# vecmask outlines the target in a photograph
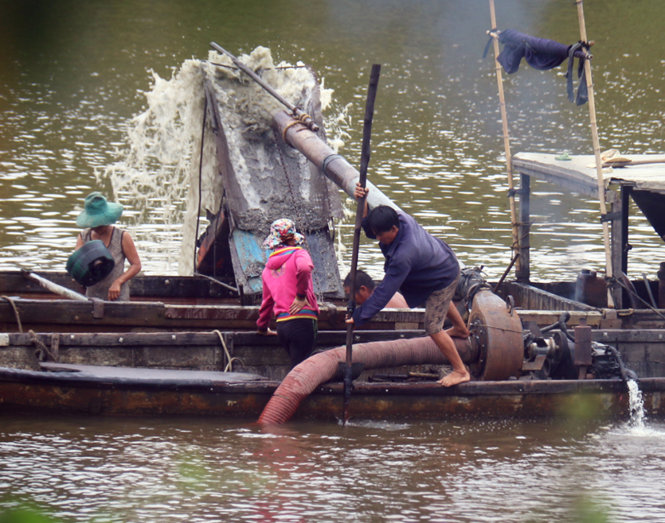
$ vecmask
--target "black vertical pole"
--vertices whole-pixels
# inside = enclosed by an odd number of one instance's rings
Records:
[[[359,184],[365,189],[367,176],[367,169],[370,157],[370,140],[375,100],[381,68],[380,64],[373,64],[371,71],[366,104],[363,131],[363,138],[361,152],[361,160],[359,174]],[[361,226],[366,202],[366,198],[364,197],[358,201],[354,231],[350,277],[350,296],[347,310],[349,315],[354,311],[355,281],[357,268]],[[344,377],[344,390],[343,419],[344,425],[348,420],[348,409],[352,386],[352,358],[353,324],[349,322],[347,326],[346,339],[346,361]]]

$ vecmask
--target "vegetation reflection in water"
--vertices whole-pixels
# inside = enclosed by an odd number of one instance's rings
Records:
[[[3,464],[0,474],[0,504],[6,518],[22,503],[57,521],[156,521],[250,519],[276,519],[290,521],[373,521],[395,518],[405,522],[425,519],[464,521],[502,520],[511,521],[611,521],[638,518],[653,520],[662,515],[658,478],[665,465],[665,426],[655,425],[638,429],[596,419],[593,406],[581,398],[552,422],[467,422],[451,424],[353,421],[346,425],[297,423],[266,430],[254,425],[195,419],[50,419],[4,418],[0,432],[0,452]]]

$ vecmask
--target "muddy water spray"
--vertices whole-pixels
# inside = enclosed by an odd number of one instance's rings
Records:
[[[199,203],[201,212],[215,213],[219,210],[222,194],[213,136],[207,119],[202,152],[200,156],[204,101],[204,83],[207,79],[214,89],[229,148],[229,155],[238,181],[251,211],[236,218],[239,226],[249,229],[267,228],[268,219],[259,209],[282,207],[293,212],[294,202],[271,192],[269,183],[261,183],[261,172],[270,175],[273,161],[269,148],[275,138],[271,126],[271,115],[280,108],[277,101],[232,66],[230,59],[210,50],[208,61],[186,60],[168,81],[153,73],[153,87],[146,93],[147,109],[129,122],[127,137],[128,144],[121,160],[107,169],[105,175],[110,177],[116,196],[123,201],[131,201],[139,223],[162,225],[163,235],[147,237],[138,224],[134,233],[143,257],[165,259],[165,272],[169,272],[172,261],[178,258],[178,273],[185,275],[192,274]],[[259,46],[251,54],[240,56],[240,60],[255,71],[260,71],[262,78],[286,99],[298,106],[307,107],[316,92],[323,110],[331,103],[332,91],[319,85],[312,72],[301,64],[274,63],[269,49]],[[346,120],[344,110],[331,118],[331,128],[339,130]],[[302,200],[298,214],[309,218],[313,213]],[[339,131],[330,144],[335,148],[341,146],[343,133]]]

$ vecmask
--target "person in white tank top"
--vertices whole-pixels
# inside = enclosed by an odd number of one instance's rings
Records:
[[[108,276],[96,284],[86,288],[86,296],[112,301],[130,301],[128,281],[141,271],[141,261],[132,238],[128,232],[113,226],[123,212],[123,206],[117,203],[109,202],[100,192],[94,192],[85,197],[84,209],[77,218],[76,223],[85,230],[78,234],[76,249],[93,240],[101,240],[110,252],[115,262],[114,268]],[[125,270],[125,259],[130,263],[129,267]]]

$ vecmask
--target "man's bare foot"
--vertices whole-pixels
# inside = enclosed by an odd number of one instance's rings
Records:
[[[460,371],[453,371],[447,375],[437,382],[441,385],[445,387],[450,387],[462,383],[470,381],[470,376],[469,372],[465,370],[464,372]]]
[[[451,327],[445,331],[451,338],[453,337],[465,339],[469,337],[470,336],[470,332],[469,331],[465,326],[463,330],[462,329],[462,328],[455,327]]]

